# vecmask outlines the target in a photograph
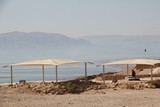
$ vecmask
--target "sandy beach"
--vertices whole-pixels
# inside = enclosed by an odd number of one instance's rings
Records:
[[[122,90],[104,89],[104,90],[90,91],[82,93],[83,94],[77,94],[57,95],[49,95],[29,94],[0,94],[0,107],[44,107],[159,107],[160,105],[159,100],[160,98],[159,93],[160,95],[160,90],[158,89],[154,89],[136,90],[132,90],[130,89]]]

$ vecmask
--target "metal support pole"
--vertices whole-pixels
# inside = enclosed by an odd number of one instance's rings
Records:
[[[105,80],[104,76],[105,70],[105,65],[103,65],[103,82],[105,85]]]
[[[44,65],[42,65],[42,74],[43,84],[44,82]]]
[[[13,75],[12,70],[12,66],[10,66],[11,74],[11,85],[13,85]]]
[[[151,67],[151,83],[153,83],[153,73],[152,70],[153,72],[153,67]]]
[[[87,62],[85,62],[85,78],[87,78]]]
[[[129,65],[127,63],[127,76],[129,76]]]
[[[58,81],[58,65],[56,65],[56,84]]]

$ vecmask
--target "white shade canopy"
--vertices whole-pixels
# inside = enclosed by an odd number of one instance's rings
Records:
[[[108,63],[101,64],[101,66],[106,65],[116,65],[129,64],[134,64],[147,65],[151,65],[152,66],[156,64],[160,63],[160,60],[148,59],[133,59],[129,60],[122,60]]]
[[[33,66],[48,65],[58,65],[67,64],[78,63],[82,63],[82,61],[75,60],[71,60],[59,59],[47,59],[43,60],[37,60],[29,61],[18,63],[7,65],[8,66]]]
[[[160,60],[148,59],[132,59],[128,60],[122,60],[108,63],[100,64],[102,65],[99,65],[104,67],[106,65],[127,65],[127,76],[128,74],[128,67],[129,69],[128,65],[130,64],[141,65],[147,65],[151,66],[151,83],[153,80],[153,75],[152,74],[153,66],[160,63]],[[104,75],[104,70],[103,73]]]
[[[57,74],[58,70],[58,65],[67,64],[83,63],[85,63],[85,78],[87,75],[87,63],[91,63],[89,62],[84,62],[76,60],[72,60],[58,59],[46,59],[44,60],[35,60],[23,62],[12,64],[4,66],[5,67],[10,67],[11,69],[11,84],[13,84],[13,72],[12,74],[13,70],[12,67],[15,66],[42,66],[42,73],[43,83],[44,81],[44,66],[47,66],[45,65],[50,66],[48,65],[52,66],[55,65],[56,67],[56,82],[58,82],[58,72]]]

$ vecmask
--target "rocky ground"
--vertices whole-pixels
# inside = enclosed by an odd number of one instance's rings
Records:
[[[160,95],[159,97],[160,91],[160,80],[156,80],[151,84],[150,80],[149,82],[141,81],[123,81],[113,82],[99,83],[90,81],[80,80],[73,80],[71,81],[61,82],[57,83],[53,82],[47,82],[43,83],[37,82],[33,82],[25,83],[27,82],[17,83],[15,84],[11,86],[12,85],[0,85],[0,107],[54,107],[72,107],[70,106],[77,107],[160,107],[160,102],[159,104]]]
[[[159,104],[160,95],[159,97],[160,91],[159,89],[145,89],[141,90],[121,89],[116,89],[118,90],[110,89],[102,89],[100,90],[92,90],[84,92],[80,94],[72,94],[60,95],[56,95],[30,94],[32,93],[24,94],[15,94],[17,93],[11,94],[0,94],[0,107],[160,107],[160,102]]]
[[[54,82],[44,82],[46,83],[38,82],[25,82],[17,83],[13,85],[4,85],[0,84],[0,107],[54,107],[76,107],[130,107],[160,107],[159,98],[160,100],[160,79],[158,74],[158,78],[154,77],[156,79],[151,83],[149,75],[144,82],[143,78],[140,78],[143,80],[139,81],[129,81],[121,80],[121,77],[123,80],[125,75],[121,75],[125,72],[121,72],[122,74],[108,73],[104,76],[106,80],[105,85],[102,80],[104,74],[90,76],[86,79],[87,78],[81,78],[74,80],[56,83]],[[119,78],[117,82],[113,82],[113,78],[116,78],[114,77]],[[93,78],[95,82],[91,81]],[[110,79],[109,81],[107,80]]]
[[[17,83],[13,85],[1,85],[0,88],[0,93],[28,93],[43,94],[47,94],[51,95],[56,94],[54,95],[72,94],[77,94],[92,90],[110,89],[115,89],[113,90],[122,89],[130,89],[141,90],[147,88],[152,88],[152,89],[156,88],[160,88],[160,80],[155,80],[151,85],[151,83],[149,80],[148,82],[142,81],[122,81],[114,82],[100,83],[89,81],[82,80],[84,81],[78,80],[74,80],[70,81],[56,83],[54,82],[44,82],[39,83],[37,82],[33,82],[25,83],[27,82]]]

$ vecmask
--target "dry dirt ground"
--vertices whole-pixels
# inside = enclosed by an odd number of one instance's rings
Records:
[[[102,90],[93,90],[79,94],[56,95],[43,95],[30,93],[26,94],[21,94],[15,93],[11,94],[5,93],[0,93],[0,107],[160,107],[160,89],[147,89],[141,90],[121,89],[115,90],[111,89],[106,89]]]

